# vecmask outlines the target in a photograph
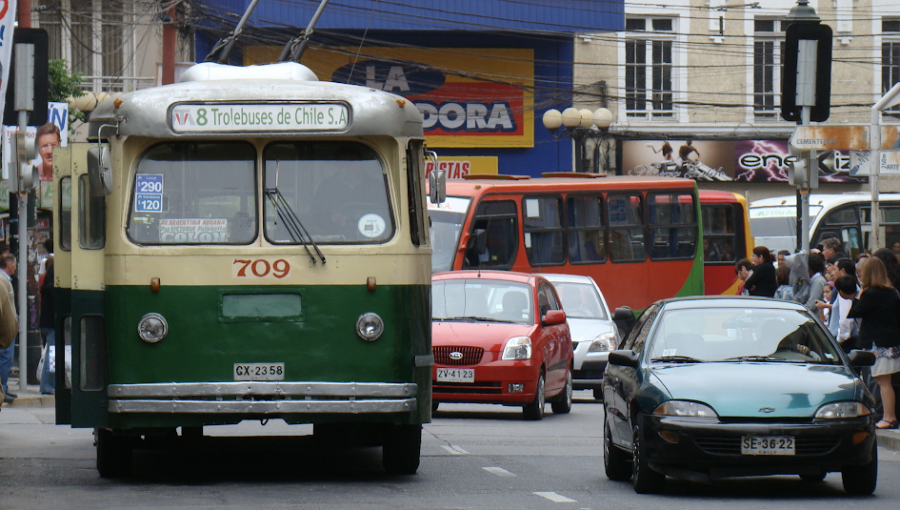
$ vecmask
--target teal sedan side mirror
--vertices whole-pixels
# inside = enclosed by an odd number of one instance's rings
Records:
[[[862,367],[874,365],[876,358],[873,352],[862,350],[851,350],[848,356],[851,367]]]
[[[640,355],[629,349],[623,350],[614,350],[609,352],[608,359],[608,363],[613,365],[630,367],[634,368],[638,367]]]

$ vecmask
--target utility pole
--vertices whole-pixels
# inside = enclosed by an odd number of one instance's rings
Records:
[[[18,20],[18,28],[32,28],[31,17],[31,0],[17,0]]]
[[[175,65],[176,39],[177,35],[175,22],[177,14],[176,9],[176,1],[172,0],[166,13],[163,25],[162,65],[162,85],[167,85],[175,83]]]
[[[832,30],[826,25],[822,25],[814,9],[808,5],[808,0],[799,0],[786,18],[789,24],[786,34],[784,58],[784,74],[782,90],[782,116],[785,120],[796,121],[799,126],[808,126],[812,121],[823,122],[829,117],[830,97]],[[815,151],[802,151],[798,161],[791,164],[789,171],[792,183],[798,188],[799,227],[800,247],[801,251],[808,253],[810,232],[809,201],[810,188],[818,188],[818,159]]]

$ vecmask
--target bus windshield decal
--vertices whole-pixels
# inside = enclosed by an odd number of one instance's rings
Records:
[[[313,103],[311,104],[209,104],[193,105],[181,104],[172,108],[170,119],[172,130],[177,133],[188,132],[224,132],[321,131],[345,130],[350,123],[348,106],[337,103]]]
[[[160,220],[159,233],[160,241],[166,243],[176,242],[181,243],[193,243],[222,242],[226,241],[228,228],[226,219],[166,219]]]
[[[781,207],[767,207],[751,208],[749,212],[751,219],[762,218],[795,217],[797,210],[795,206],[783,206]],[[811,217],[816,217],[822,208],[821,206],[810,206],[809,212]]]

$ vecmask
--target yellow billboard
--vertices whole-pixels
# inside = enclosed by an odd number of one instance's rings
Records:
[[[354,84],[402,95],[413,102],[422,114],[429,148],[487,148],[504,147],[529,148],[534,146],[534,112],[533,108],[534,58],[533,49],[433,48],[399,48],[377,47],[332,47],[328,48],[309,48],[301,61],[316,74],[320,80]],[[244,66],[275,62],[280,52],[280,47],[252,46],[244,49]]]

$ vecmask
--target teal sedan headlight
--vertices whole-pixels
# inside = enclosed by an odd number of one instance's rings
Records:
[[[825,404],[818,409],[814,416],[815,419],[841,419],[854,418],[866,416],[871,414],[871,410],[861,402],[837,402],[835,403]]]
[[[652,414],[658,416],[668,416],[716,420],[718,417],[717,413],[708,405],[697,402],[688,401],[670,400],[662,404],[655,409]]]

